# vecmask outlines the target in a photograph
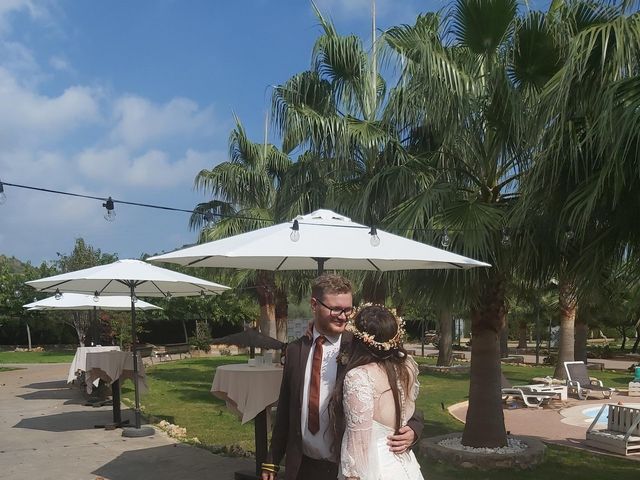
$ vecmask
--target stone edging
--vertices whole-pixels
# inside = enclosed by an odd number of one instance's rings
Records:
[[[544,461],[546,447],[543,442],[535,438],[526,436],[509,436],[527,444],[528,448],[524,451],[512,454],[496,454],[478,453],[448,448],[437,444],[442,440],[451,438],[460,437],[462,432],[422,439],[419,444],[419,453],[428,459],[467,468],[474,468],[483,470],[512,468],[521,469],[528,469]]]

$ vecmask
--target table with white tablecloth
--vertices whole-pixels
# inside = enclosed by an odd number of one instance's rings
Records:
[[[256,475],[260,476],[260,467],[266,457],[267,449],[267,422],[268,410],[277,403],[283,374],[283,367],[277,364],[265,365],[231,364],[218,367],[215,374],[211,391],[213,395],[225,401],[227,406],[238,415],[243,424],[254,418],[254,423],[256,454]],[[235,478],[256,478],[252,473],[236,472]]]
[[[86,361],[85,380],[87,384],[87,393],[91,393],[91,385],[98,385],[99,380],[103,380],[107,384],[112,385],[114,381],[128,379],[134,381],[134,376],[133,357],[131,352],[113,351],[105,352],[91,352],[86,355]],[[145,393],[148,389],[144,365],[138,353],[138,383],[140,392]]]
[[[218,367],[211,388],[211,393],[226,402],[228,407],[240,416],[242,424],[248,422],[266,408],[274,405],[278,399],[283,370],[280,365],[258,366],[251,366],[247,364],[231,364]]]
[[[89,347],[78,347],[75,354],[69,369],[67,383],[71,383],[76,379],[78,375],[86,371],[86,357],[87,353],[103,352],[110,351],[120,351],[120,346],[91,346]]]
[[[100,380],[110,385],[112,390],[113,418],[114,422],[112,427],[119,427],[128,424],[128,421],[123,422],[121,418],[120,393],[121,380],[128,379],[134,381],[134,374],[133,355],[131,352],[113,351],[106,351],[104,352],[89,352],[86,356],[86,364],[85,379],[87,386],[87,391],[90,392],[93,385],[97,386]],[[138,391],[143,392],[148,391],[145,370],[139,353],[137,357],[138,375]]]

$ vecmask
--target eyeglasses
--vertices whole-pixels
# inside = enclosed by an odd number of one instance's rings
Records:
[[[331,307],[327,305],[317,298],[313,298],[321,305],[329,310],[332,317],[338,317],[343,314],[347,317],[348,317],[352,314],[354,310],[353,307],[344,308],[335,307]]]

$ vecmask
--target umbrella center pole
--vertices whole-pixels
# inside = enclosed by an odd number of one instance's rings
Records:
[[[135,428],[139,429],[141,426],[140,409],[139,386],[138,379],[137,346],[136,323],[136,316],[134,300],[135,291],[133,284],[130,284],[131,315],[132,346],[133,363],[134,371],[134,377],[133,379],[134,383],[135,405],[134,411],[135,417]]]

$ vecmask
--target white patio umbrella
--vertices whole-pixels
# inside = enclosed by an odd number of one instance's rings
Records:
[[[152,257],[147,260],[174,263],[186,266],[201,266],[272,270],[318,270],[319,275],[324,269],[389,271],[415,269],[466,269],[476,267],[490,267],[488,264],[400,236],[378,230],[353,222],[349,218],[329,210],[317,210],[310,214],[297,217],[291,221]]]
[[[153,433],[153,428],[141,431],[140,418],[137,353],[137,343],[135,337],[136,325],[135,312],[136,296],[147,297],[161,297],[207,295],[220,294],[229,287],[155,266],[142,261],[126,259],[103,265],[27,282],[26,283],[40,291],[81,293],[97,295],[127,295],[130,299],[135,395],[135,428],[138,432],[123,431],[123,435],[140,436]]]
[[[131,300],[130,296],[97,296],[85,294],[71,293],[65,293],[60,295],[60,299],[53,296],[23,305],[23,307],[29,310],[89,310],[93,309],[116,310],[131,310]],[[160,310],[163,308],[141,300],[137,300],[134,307],[138,310]]]

